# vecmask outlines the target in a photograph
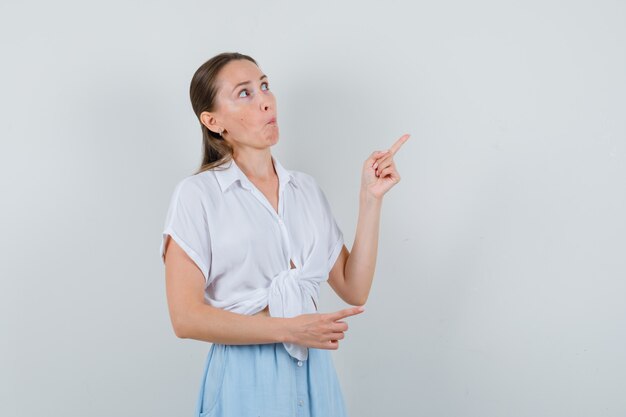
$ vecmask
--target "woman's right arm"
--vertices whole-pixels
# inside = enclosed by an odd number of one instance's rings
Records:
[[[204,292],[205,278],[201,271],[193,261],[171,237],[166,240],[165,261],[166,289],[170,317],[176,337],[186,338],[221,344],[256,344],[289,342],[321,349],[338,349],[339,340],[343,339],[348,328],[347,322],[340,320],[365,311],[357,306],[326,314],[304,314],[291,318],[272,317],[264,315],[246,315],[228,311],[208,305],[204,300]]]

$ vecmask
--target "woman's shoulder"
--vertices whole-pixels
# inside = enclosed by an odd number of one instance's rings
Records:
[[[316,196],[316,199],[325,203],[326,199],[326,195],[323,189],[315,177],[311,174],[305,172],[292,170],[291,172],[295,180],[296,184],[301,191],[310,196]]]
[[[214,174],[210,169],[202,172],[186,176],[179,180],[175,185],[174,190],[174,194],[178,195],[182,198],[189,198],[212,199],[219,191],[219,187]]]
[[[296,184],[302,186],[306,188],[317,187],[317,182],[314,177],[314,176],[308,173],[302,171],[294,170],[288,170],[295,180]]]

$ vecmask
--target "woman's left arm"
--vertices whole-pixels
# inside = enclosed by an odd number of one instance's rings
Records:
[[[394,155],[410,136],[406,134],[401,137],[386,151],[377,151],[372,153],[363,166],[358,219],[354,243],[351,252],[344,246],[329,274],[328,283],[344,301],[352,305],[364,305],[369,295],[374,275],[378,248],[380,216],[383,198],[386,192],[399,182],[400,178],[393,160]]]

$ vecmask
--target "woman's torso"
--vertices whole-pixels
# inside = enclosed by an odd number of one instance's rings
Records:
[[[316,287],[328,278],[328,273],[343,244],[343,236],[336,222],[323,192],[313,177],[303,172],[287,170],[274,158],[278,179],[265,183],[253,182],[239,169],[234,160],[219,169],[205,171],[185,179],[176,187],[167,217],[164,235],[170,234],[177,237],[205,275],[205,300],[210,305],[243,314],[269,314],[268,297],[272,294],[276,303],[279,291],[286,298],[285,291],[291,292],[287,303],[305,303],[308,310],[317,308],[309,301],[309,295],[316,302]],[[299,290],[293,286],[292,279],[298,279]]]

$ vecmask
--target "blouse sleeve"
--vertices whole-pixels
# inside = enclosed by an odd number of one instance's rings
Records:
[[[200,269],[205,278],[205,282],[208,282],[211,257],[210,236],[206,209],[203,203],[201,190],[191,182],[183,180],[175,187],[166,216],[160,247],[160,256],[165,263],[165,245],[170,235]]]
[[[344,236],[333,214],[332,209],[324,192],[319,185],[316,183],[322,204],[323,216],[325,220],[324,229],[328,231],[326,245],[328,256],[328,270],[330,271],[334,265],[344,245]]]

